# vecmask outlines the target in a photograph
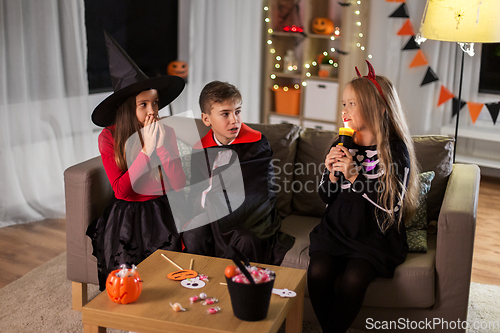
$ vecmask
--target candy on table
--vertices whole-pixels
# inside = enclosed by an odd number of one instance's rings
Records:
[[[197,302],[200,298],[200,297],[195,295],[195,296],[190,297],[190,302],[192,303]]]
[[[218,299],[214,298],[207,298],[203,303],[203,305],[211,305],[218,302]]]
[[[211,314],[215,314],[219,312],[221,310],[220,307],[211,307],[213,308],[209,308],[207,311],[207,313]]]
[[[204,274],[199,274],[199,279],[205,281],[205,282],[209,282],[208,276]]]
[[[200,293],[199,298],[203,300],[207,298],[207,294],[205,293]]]
[[[178,312],[182,311],[186,311],[187,310],[183,308],[180,303],[173,303],[175,304],[170,303],[171,306],[174,311]]]

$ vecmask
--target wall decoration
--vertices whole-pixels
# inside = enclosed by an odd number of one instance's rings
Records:
[[[415,35],[413,27],[411,23],[410,19],[407,19],[405,23],[402,27],[397,34],[400,35],[408,35],[412,36]]]
[[[409,18],[409,16],[406,4],[404,3],[394,11],[389,17],[408,18]]]
[[[431,67],[428,67],[427,72],[420,86],[422,86],[438,80],[438,78],[436,74],[432,69]]]
[[[404,0],[386,0],[386,2],[397,2],[402,3],[389,16],[389,18],[407,18],[396,35],[403,36],[407,35],[411,36],[407,43],[402,49],[402,51],[414,50],[418,50],[414,58],[409,66],[410,68],[428,65],[428,63],[424,54],[419,45],[421,41],[415,36],[413,27],[410,20],[408,10]],[[467,101],[463,100],[459,102],[457,96],[456,98],[452,92],[443,85],[441,85],[437,105],[438,107],[452,99],[453,100],[452,117],[456,115],[456,110],[457,104],[460,103],[460,111],[466,104],[468,108],[472,123],[474,124],[478,118],[484,106],[487,108],[494,124],[496,124],[500,110],[500,102],[482,103]],[[420,85],[423,86],[439,80],[438,76],[432,68],[428,66],[426,73]],[[459,12],[458,15],[458,20],[460,17]]]
[[[415,56],[409,67],[411,68],[413,67],[422,66],[428,64],[424,54],[423,54],[422,50],[419,50]]]

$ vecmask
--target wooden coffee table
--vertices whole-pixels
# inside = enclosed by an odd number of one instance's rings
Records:
[[[229,295],[225,282],[224,270],[226,266],[233,263],[232,260],[159,250],[138,265],[138,271],[143,281],[143,289],[138,301],[127,305],[117,304],[110,300],[105,291],[82,308],[82,319],[85,333],[106,331],[106,327],[143,333],[156,332],[198,333],[207,332],[250,332],[254,333],[277,332],[286,317],[286,333],[302,333],[304,294],[306,279],[306,270],[258,264],[259,267],[267,267],[276,272],[274,288],[294,290],[298,296],[286,299],[272,293],[267,319],[255,322],[248,322],[237,319],[233,314]],[[193,270],[209,276],[209,281],[202,289],[188,289],[181,286],[179,281],[174,281],[167,278],[167,273],[179,270],[161,256],[161,252],[184,269],[188,269],[192,258],[194,261]],[[209,306],[203,305],[200,301],[190,304],[189,298],[203,292],[220,300],[214,306],[220,307],[221,311],[216,314],[207,314]],[[170,304],[179,302],[187,311],[177,312],[173,311]]]

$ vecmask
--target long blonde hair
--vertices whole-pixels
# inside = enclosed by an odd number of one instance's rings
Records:
[[[376,80],[382,88],[385,99],[381,96],[374,84],[366,78],[357,78],[348,83],[353,89],[356,96],[364,123],[368,130],[376,136],[379,164],[383,171],[380,180],[378,190],[382,191],[378,198],[378,203],[387,213],[381,214],[380,209],[376,210],[377,221],[382,232],[385,232],[395,224],[400,228],[402,222],[407,223],[415,213],[418,200],[418,170],[413,143],[402,107],[397,92],[392,84],[386,77],[376,75]],[[401,190],[406,186],[399,181],[397,174],[404,170],[397,170],[390,147],[390,140],[400,138],[405,144],[409,154],[410,164],[409,182],[406,192]],[[397,218],[395,207],[402,200],[402,210]],[[405,198],[401,198],[402,192]]]

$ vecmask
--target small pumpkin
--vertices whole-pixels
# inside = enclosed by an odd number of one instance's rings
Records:
[[[167,74],[170,75],[178,76],[184,79],[186,79],[188,75],[188,70],[189,68],[187,63],[183,61],[177,60],[170,62],[167,67]]]
[[[125,268],[112,271],[108,276],[106,283],[106,287],[107,293],[109,297],[113,302],[121,304],[126,304],[131,303],[137,300],[142,291],[142,281],[139,274],[135,269],[129,270]],[[122,278],[123,272],[125,274]]]
[[[324,17],[318,17],[313,20],[312,25],[312,29],[314,33],[319,34],[324,34],[328,35],[333,33],[334,31],[334,26],[333,22],[329,19]]]

